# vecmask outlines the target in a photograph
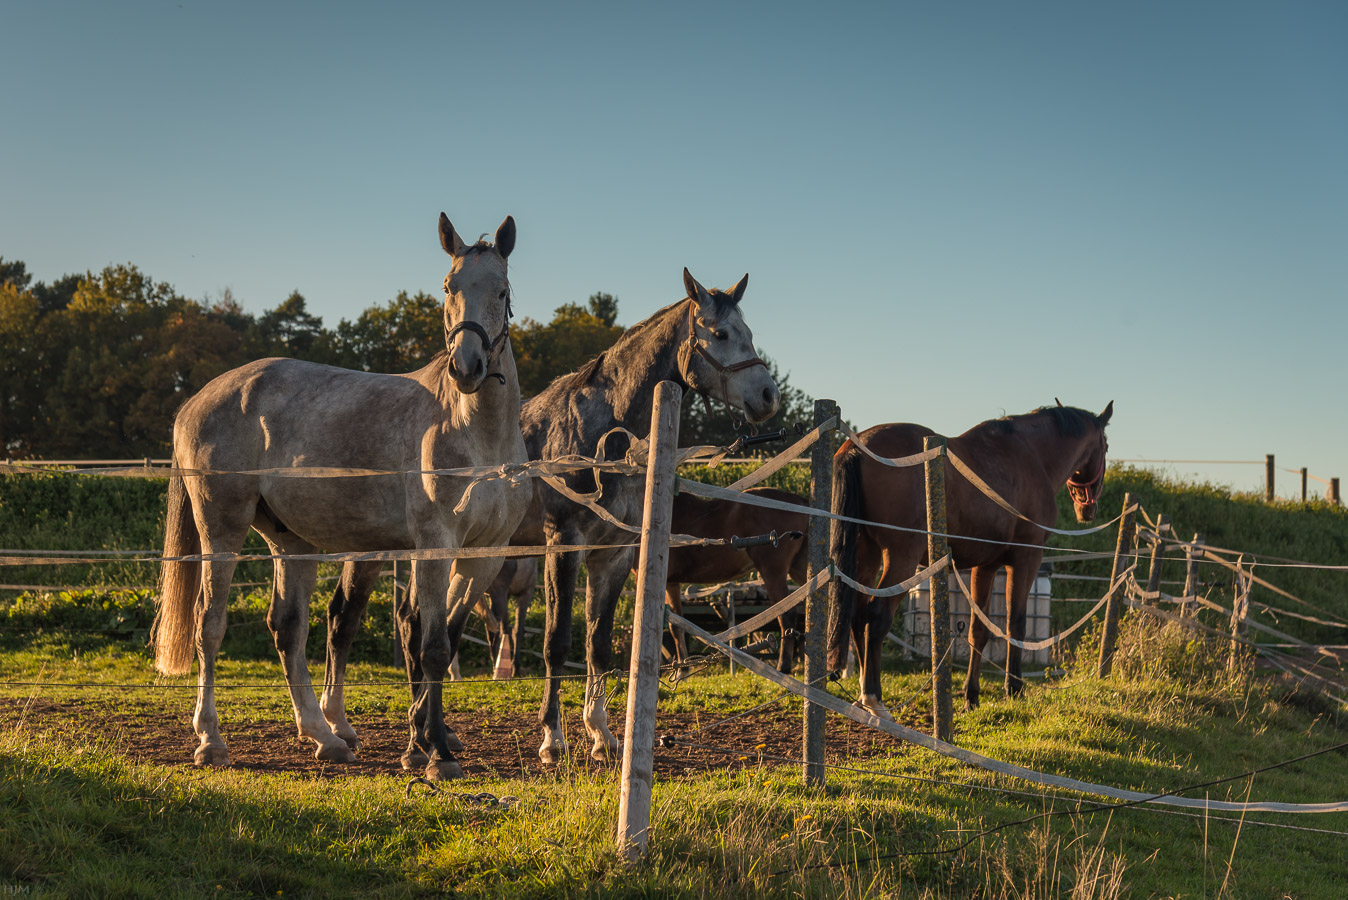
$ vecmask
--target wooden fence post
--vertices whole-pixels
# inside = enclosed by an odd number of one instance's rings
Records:
[[[804,635],[802,641],[804,683],[817,687],[827,674],[826,643],[828,587],[826,583],[806,597]],[[803,700],[803,780],[806,787],[823,787],[825,782],[824,755],[826,709],[808,700]],[[822,434],[812,448],[811,465],[812,480],[811,507],[831,513],[833,457],[837,444],[835,431],[829,430]],[[808,578],[829,567],[829,542],[830,520],[823,516],[811,516],[808,525]],[[815,400],[814,425],[818,427],[840,412],[833,400]]]
[[[1340,485],[1340,481],[1339,477],[1332,477],[1329,490],[1329,500],[1335,505],[1341,505]]]
[[[1274,485],[1275,471],[1274,454],[1266,454],[1266,470],[1265,501],[1270,503],[1274,501]]]
[[[951,690],[950,623],[948,600],[948,570],[943,569],[929,579],[930,634],[933,702],[933,737],[949,743],[953,733],[953,716]],[[938,435],[924,436],[924,450],[940,447],[942,451],[940,455],[925,462],[928,544],[928,560],[933,563],[948,553],[945,476],[946,468],[945,438]]]
[[[664,612],[664,595],[668,565],[680,408],[683,390],[674,382],[662,381],[656,387],[648,456],[644,514],[638,564],[637,600],[634,621],[617,832],[618,854],[632,861],[644,855],[648,843],[653,782],[653,757]]]
[[[1106,607],[1097,674],[1102,678],[1108,676],[1112,668],[1121,600],[1124,590],[1122,584],[1116,583],[1124,569],[1127,557],[1131,553],[1135,532],[1135,517],[1134,498],[1131,493],[1125,493],[1123,509],[1112,567],[1109,598]]]
[[[1205,539],[1203,533],[1195,533],[1192,541],[1186,549],[1186,571],[1184,591],[1184,598],[1195,598],[1199,584],[1199,575],[1198,568],[1202,555],[1202,549]],[[1197,604],[1195,600],[1186,600],[1185,604],[1181,611],[1182,615],[1192,616],[1196,614]]]
[[[1169,525],[1169,517],[1163,514],[1158,516],[1157,523],[1157,536],[1152,546],[1147,586],[1147,594],[1153,594],[1159,592],[1164,558],[1164,543],[1163,536]],[[1149,599],[1144,602],[1148,605],[1160,605],[1158,603]]]
[[[1306,503],[1308,499],[1308,471],[1307,467],[1301,467],[1300,472],[1301,500],[1302,503]]]

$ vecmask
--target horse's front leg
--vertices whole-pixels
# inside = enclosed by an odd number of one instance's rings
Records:
[[[353,752],[359,749],[359,738],[346,717],[344,705],[344,681],[352,643],[359,628],[369,601],[383,567],[382,562],[348,563],[344,565],[338,584],[328,608],[328,629],[324,684],[320,704],[322,712],[334,733],[345,742]]]
[[[988,629],[979,617],[975,615],[971,608],[969,627],[969,659],[964,690],[966,708],[970,710],[975,709],[979,704],[980,689],[979,682],[982,655],[989,637]],[[997,572],[1001,567],[997,565],[988,565],[974,568],[971,574],[971,604],[984,611],[988,610],[988,600]]]
[[[443,698],[443,683],[453,653],[449,633],[447,597],[450,593],[451,563],[446,560],[419,560],[413,563],[411,592],[421,627],[419,653],[422,686],[419,694],[414,690],[415,700],[409,712],[409,722],[414,733],[414,741],[420,746],[423,739],[428,758],[425,768],[426,777],[435,780],[461,777],[462,771],[450,748],[449,733],[444,721]]]
[[[561,677],[570,650],[572,611],[580,562],[579,553],[548,554],[545,563],[545,622],[543,648],[545,671],[545,689],[538,718],[543,730],[543,740],[538,752],[540,759],[547,764],[560,763],[567,751],[566,739],[561,725],[560,706]],[[561,538],[549,534],[549,544],[562,542]]]
[[[779,602],[789,594],[790,590],[785,571],[777,571],[776,566],[780,564],[776,557],[769,557],[764,560],[754,559],[764,583],[765,590],[770,605]],[[778,671],[785,674],[790,674],[794,666],[795,656],[795,642],[791,634],[794,629],[799,607],[780,616],[778,620],[780,632]]]
[[[408,681],[410,698],[409,711],[409,743],[401,758],[402,768],[407,771],[419,771],[425,768],[429,760],[430,745],[426,736],[424,708],[420,701],[426,687],[426,678],[421,663],[422,626],[410,580],[395,607],[395,624]],[[450,748],[457,753],[464,748],[452,731],[448,733]]]
[[[1012,641],[1023,642],[1025,636],[1028,593],[1037,575],[1043,552],[1026,551],[1023,555],[1019,554],[1008,567],[1006,586],[1006,605],[1007,615],[1006,632]],[[1018,696],[1023,690],[1022,666],[1023,649],[1008,640],[1005,686],[1008,697]]]
[[[612,666],[612,632],[616,606],[633,563],[633,551],[626,549],[591,552],[587,558],[587,678],[583,721],[592,740],[591,758],[602,761],[616,758],[619,742],[608,728],[607,703],[607,676]]]
[[[687,649],[686,636],[683,629],[677,627],[671,622],[668,627],[674,648],[673,659],[675,665],[669,677],[672,682],[680,680],[685,673],[683,666],[687,659]],[[681,584],[676,582],[667,582],[665,589],[665,604],[674,614],[683,617]]]

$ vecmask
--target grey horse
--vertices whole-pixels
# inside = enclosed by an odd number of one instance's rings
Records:
[[[517,239],[514,219],[506,217],[493,243],[465,244],[443,212],[439,220],[439,240],[453,262],[444,282],[445,351],[424,368],[404,375],[371,374],[288,359],[263,359],[221,375],[185,404],[176,417],[159,611],[153,632],[157,669],[166,674],[186,674],[196,653],[199,695],[192,724],[200,742],[193,757],[198,765],[228,765],[229,758],[215,706],[216,657],[225,628],[226,601],[238,554],[250,527],[262,534],[275,558],[275,583],[268,619],[286,675],[300,735],[315,740],[319,759],[351,762],[359,742],[343,711],[341,633],[330,634],[327,684],[321,704],[315,700],[304,652],[317,561],[290,557],[318,551],[439,550],[501,545],[513,534],[532,497],[528,489],[497,480],[476,485],[470,506],[456,512],[469,480],[430,471],[526,462],[519,424],[520,394],[508,332],[511,299],[506,263]],[[452,778],[462,773],[452,751],[463,747],[444,725],[441,683],[457,645],[466,616],[502,565],[499,558],[424,552],[414,555],[405,620],[416,619],[418,628],[400,627],[402,641],[423,689],[414,691],[409,717],[413,738],[406,764],[424,763],[428,778]],[[292,468],[365,469],[388,474],[298,478],[282,470]],[[356,598],[364,587],[347,578],[338,592]],[[172,561],[205,553],[206,559]]]
[[[776,414],[780,393],[765,363],[757,356],[751,333],[739,307],[749,279],[747,275],[729,291],[707,290],[684,268],[683,277],[687,298],[663,309],[624,333],[616,343],[580,370],[560,377],[523,406],[521,425],[530,460],[549,460],[572,454],[593,455],[602,437],[617,427],[643,438],[650,434],[654,387],[662,380],[672,380],[688,391],[709,395],[743,412],[750,421],[761,422]],[[533,504],[513,542],[522,545],[608,545],[603,549],[547,554],[545,566],[546,607],[544,645],[546,685],[539,718],[544,734],[539,756],[546,763],[560,762],[567,750],[560,720],[560,676],[570,648],[572,611],[580,565],[586,567],[586,658],[588,671],[583,716],[595,759],[611,758],[619,744],[608,728],[604,681],[612,666],[612,631],[615,607],[636,555],[631,545],[635,538],[537,480]],[[644,480],[609,472],[599,477],[604,509],[620,521],[639,524],[643,506]],[[596,477],[588,470],[565,478],[573,492],[594,490]]]

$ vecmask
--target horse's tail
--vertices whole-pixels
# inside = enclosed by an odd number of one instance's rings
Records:
[[[161,571],[158,611],[151,630],[151,639],[155,652],[155,666],[164,675],[181,675],[189,672],[195,655],[196,627],[195,605],[201,586],[202,563],[198,560],[186,561],[170,561],[171,557],[195,556],[201,553],[201,542],[182,475],[172,475],[169,485],[163,556]]]
[[[852,620],[856,598],[856,590],[835,577],[830,583],[828,611],[828,668],[839,672],[846,664],[851,635]],[[832,511],[835,515],[858,519],[861,512],[861,452],[849,443],[845,443],[834,458],[832,490]],[[857,570],[857,523],[834,518],[830,524],[830,555],[837,569],[855,579]]]

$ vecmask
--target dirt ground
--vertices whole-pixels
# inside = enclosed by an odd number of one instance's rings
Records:
[[[22,727],[31,732],[104,738],[119,752],[136,761],[190,768],[196,740],[191,727],[191,701],[179,713],[118,709],[110,702],[13,698],[0,698],[0,729]],[[799,701],[787,700],[716,728],[706,728],[719,716],[680,714],[661,715],[656,733],[683,736],[689,741],[718,748],[656,747],[654,763],[657,776],[666,778],[783,762],[775,756],[795,760],[801,757],[801,714]],[[264,772],[282,772],[329,777],[341,775],[404,775],[399,759],[409,740],[406,722],[390,717],[355,716],[352,723],[362,742],[356,763],[343,765],[317,761],[312,740],[299,738],[290,719],[244,723],[221,722],[233,767]],[[540,761],[536,751],[542,735],[533,710],[509,714],[486,712],[481,719],[451,712],[450,723],[466,747],[458,756],[466,778],[542,776],[555,770]],[[854,764],[865,759],[904,754],[903,741],[832,716],[827,725],[826,761]],[[609,764],[589,760],[589,742],[577,717],[572,715],[565,724],[575,766],[594,770]],[[625,709],[611,710],[610,729],[622,739]],[[908,721],[909,727],[928,728],[928,723]]]

